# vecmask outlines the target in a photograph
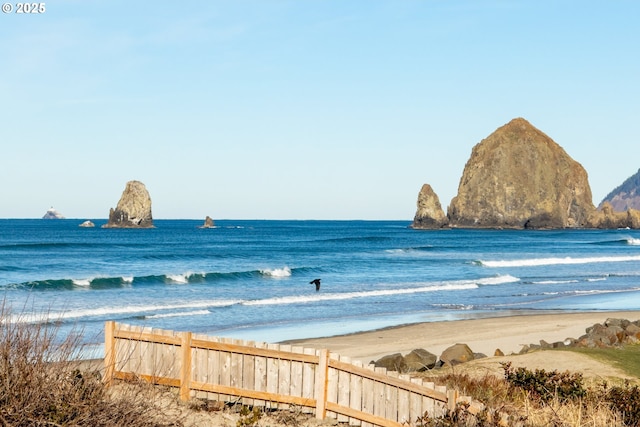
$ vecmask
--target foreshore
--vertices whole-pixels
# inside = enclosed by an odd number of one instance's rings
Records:
[[[520,315],[477,319],[430,322],[405,325],[377,330],[330,337],[292,340],[285,343],[315,348],[325,348],[344,356],[367,363],[388,354],[397,353],[407,354],[414,349],[421,348],[439,356],[448,347],[457,343],[467,344],[473,352],[493,356],[497,348],[506,355],[519,352],[525,344],[538,344],[542,340],[552,343],[570,338],[578,338],[585,334],[585,329],[596,323],[602,323],[609,318],[620,318],[632,321],[640,320],[640,311],[591,312]]]

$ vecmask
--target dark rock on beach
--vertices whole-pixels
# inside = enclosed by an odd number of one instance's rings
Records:
[[[138,181],[129,181],[115,209],[111,208],[108,223],[103,226],[105,228],[153,228],[153,222],[151,208],[151,199],[147,190],[144,184]]]

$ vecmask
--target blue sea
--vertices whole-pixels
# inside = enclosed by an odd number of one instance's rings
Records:
[[[83,341],[100,351],[105,321],[110,320],[155,328],[186,330],[213,335],[269,342],[342,334],[410,323],[547,312],[640,310],[640,230],[556,230],[550,231],[461,229],[426,231],[409,229],[409,221],[315,221],[219,220],[212,229],[202,229],[202,220],[155,220],[153,229],[101,229],[106,220],[95,219],[96,228],[79,228],[80,220],[0,219],[0,287],[4,292],[4,303],[15,322],[53,322],[62,334],[83,332]],[[321,278],[320,291],[309,281]]]

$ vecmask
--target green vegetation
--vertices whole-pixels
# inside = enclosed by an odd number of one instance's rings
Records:
[[[628,345],[618,348],[597,348],[593,349],[585,348],[576,348],[557,350],[560,351],[571,351],[583,354],[595,358],[619,369],[631,376],[640,379],[640,345]]]

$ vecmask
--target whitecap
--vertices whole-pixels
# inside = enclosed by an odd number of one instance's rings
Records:
[[[262,275],[276,278],[288,277],[291,276],[291,270],[290,268],[286,266],[282,268],[270,269],[259,270]]]
[[[486,261],[480,261],[480,264],[486,267],[494,268],[513,267],[530,267],[554,265],[564,265],[583,264],[598,263],[617,262],[640,261],[640,255],[636,255],[632,256],[612,256],[596,257],[574,258],[570,257],[560,258],[541,258],[514,260]]]
[[[85,287],[89,287],[90,286],[93,279],[72,279],[72,283],[77,286]]]

